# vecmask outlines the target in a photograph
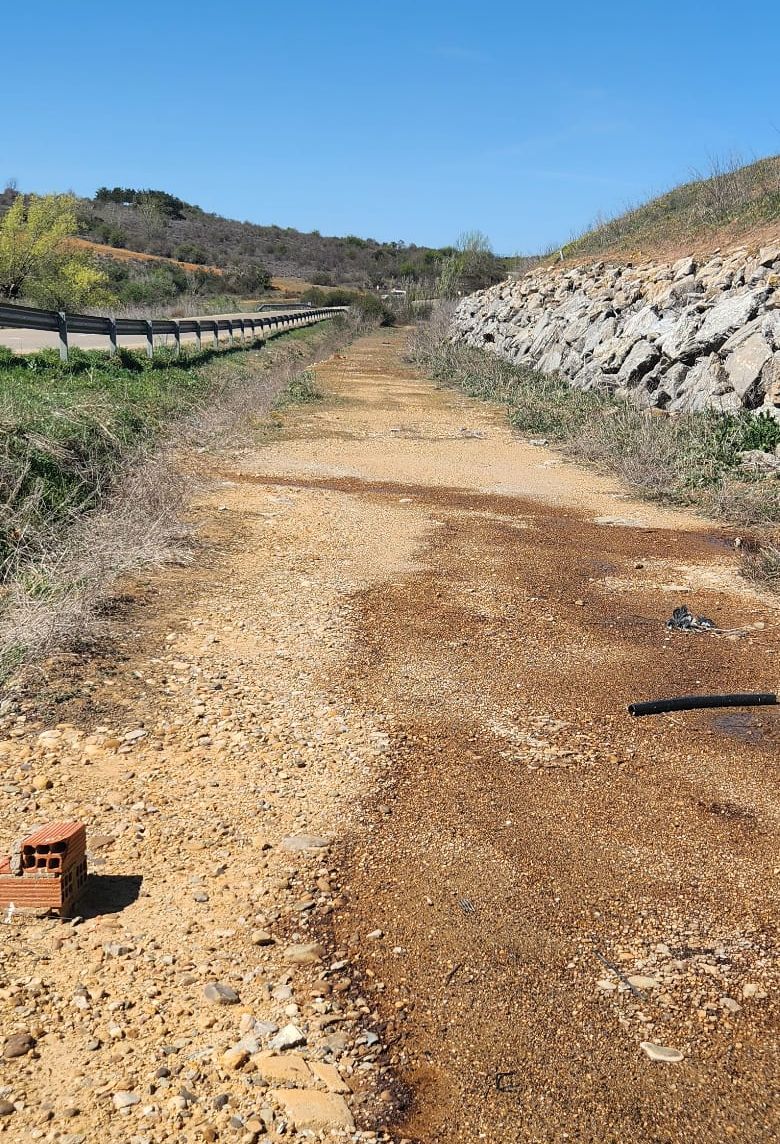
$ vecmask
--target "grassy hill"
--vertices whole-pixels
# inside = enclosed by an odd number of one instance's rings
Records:
[[[681,185],[612,219],[600,220],[580,236],[563,246],[564,257],[573,259],[610,254],[635,254],[650,255],[681,247],[693,248],[701,243],[744,241],[753,233],[760,240],[762,234],[780,226],[780,155],[761,159],[749,165],[740,165],[735,162],[713,162],[709,175]]]

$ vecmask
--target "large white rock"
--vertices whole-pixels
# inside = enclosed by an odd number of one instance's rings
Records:
[[[759,404],[760,386],[763,367],[773,354],[761,330],[756,330],[731,352],[725,359],[724,366],[732,388],[736,392],[743,404],[752,405]]]
[[[740,293],[724,298],[713,306],[706,314],[701,324],[688,338],[682,341],[675,356],[683,358],[708,352],[721,346],[730,335],[753,318],[766,291],[762,288]]]
[[[620,384],[630,387],[637,385],[656,363],[661,356],[661,352],[657,347],[647,340],[640,340],[635,342],[623,362],[618,372],[618,377]]]

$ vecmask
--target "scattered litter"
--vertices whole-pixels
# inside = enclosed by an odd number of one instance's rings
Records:
[[[714,621],[706,617],[693,615],[687,605],[682,605],[675,608],[666,625],[667,629],[677,631],[698,632],[718,630]]]
[[[476,909],[473,903],[467,898],[459,900],[459,905],[464,914],[468,915],[472,915],[476,913]]]
[[[638,988],[637,988],[618,966],[611,962],[606,958],[594,947],[594,955],[601,963],[618,977],[636,997],[642,1000],[647,1000],[646,995]]]
[[[495,1075],[495,1086],[497,1091],[506,1093],[518,1091],[521,1087],[520,1082],[516,1079],[519,1074],[515,1071],[510,1071],[506,1072],[500,1072]]]
[[[598,525],[632,528],[645,531],[649,530],[649,526],[645,521],[635,518],[629,518],[607,515],[595,517],[594,523]]]
[[[445,984],[449,984],[462,967],[462,963],[456,963],[450,970],[447,974],[445,978]]]
[[[535,447],[543,447],[547,446],[549,442],[547,438],[540,438],[538,439],[529,439],[528,442],[529,445]]]
[[[87,878],[86,831],[84,824],[76,821],[58,821],[40,827],[27,837],[15,843],[9,855],[0,859],[0,908],[6,907],[5,923],[9,925],[17,911],[56,911],[61,916],[68,916],[86,888]]]

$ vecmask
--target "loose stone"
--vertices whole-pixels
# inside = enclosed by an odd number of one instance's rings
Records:
[[[239,1001],[239,996],[231,987],[221,982],[215,981],[207,983],[203,989],[203,994],[206,1000],[215,1004],[225,1005],[234,1004]]]
[[[330,845],[329,839],[313,835],[305,834],[301,834],[286,837],[281,843],[281,849],[287,851],[292,852],[303,851],[312,849],[316,850],[325,849]]]
[[[239,1069],[245,1064],[249,1057],[249,1053],[242,1047],[236,1046],[223,1053],[221,1061],[224,1068],[234,1070]]]
[[[281,1029],[271,1040],[269,1043],[272,1048],[282,1050],[295,1048],[306,1043],[306,1037],[304,1033],[293,1024],[288,1024]]]
[[[343,1098],[339,1094],[325,1093],[312,1089],[275,1089],[270,1093],[284,1109],[296,1129],[330,1130],[339,1128],[354,1132],[355,1126],[351,1113]]]
[[[12,1059],[24,1056],[34,1048],[36,1042],[34,1037],[28,1032],[18,1032],[20,1033],[11,1034],[6,1041],[3,1051],[3,1056],[7,1059]]]
[[[113,1102],[116,1109],[120,1111],[126,1110],[139,1103],[140,1103],[140,1096],[133,1092],[120,1090],[113,1095]]]
[[[680,1062],[684,1059],[683,1055],[679,1050],[651,1042],[643,1041],[640,1046],[650,1060],[659,1062],[674,1063]]]
[[[635,988],[641,991],[648,991],[658,986],[658,981],[654,978],[637,974],[628,976],[629,983]]]
[[[302,966],[315,964],[320,962],[325,955],[325,951],[324,947],[316,943],[294,945],[287,948],[284,955],[284,959],[287,964],[297,966]]]

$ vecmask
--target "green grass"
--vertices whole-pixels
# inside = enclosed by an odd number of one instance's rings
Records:
[[[739,469],[740,451],[757,448],[770,450],[780,443],[780,423],[768,417],[749,414],[731,415],[712,411],[674,417],[653,416],[603,392],[578,390],[559,377],[517,367],[488,352],[422,334],[413,345],[411,357],[439,381],[460,387],[468,396],[505,403],[513,427],[556,444],[571,455],[615,472],[643,497],[671,504],[696,506],[706,512],[746,525],[780,522],[780,482],[745,476]]]
[[[322,400],[323,394],[317,389],[315,376],[311,370],[306,370],[294,375],[284,390],[274,404],[274,409],[280,410],[290,405],[297,404],[309,404]]]
[[[166,429],[205,400],[208,395],[266,368],[274,352],[236,348],[196,352],[186,348],[178,359],[171,351],[159,350],[151,360],[141,351],[122,350],[113,358],[100,351],[72,350],[65,364],[52,349],[19,357],[0,347],[0,579],[6,577],[36,555],[36,546],[45,538],[48,543],[77,516],[99,504],[119,472],[125,470],[129,459],[148,450]],[[274,339],[272,345],[289,341],[311,341],[319,327],[297,329]]]

